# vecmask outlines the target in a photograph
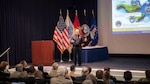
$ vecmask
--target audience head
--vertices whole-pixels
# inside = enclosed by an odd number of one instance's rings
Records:
[[[43,65],[41,64],[38,65],[38,70],[42,71],[43,73]]]
[[[89,73],[91,73],[92,69],[90,66],[86,66],[88,69]]]
[[[15,67],[16,71],[22,72],[23,70],[23,65],[21,64],[17,64]]]
[[[66,67],[64,66],[59,66],[57,70],[57,75],[60,76],[65,76],[66,75],[68,71]]]
[[[145,73],[147,79],[150,79],[150,70],[146,70]]]
[[[58,64],[59,63],[55,62],[52,64],[53,70],[57,70],[58,68]]]
[[[124,77],[125,81],[130,81],[132,78],[132,73],[129,71],[125,71],[124,73]]]
[[[92,84],[94,83],[90,80],[85,80],[85,82],[84,80],[82,84]]]
[[[3,61],[1,63],[0,62],[1,66],[3,66],[3,71],[5,69],[9,69],[9,63],[7,61]]]
[[[110,68],[108,67],[104,67],[104,71],[106,71],[110,72]]]
[[[75,65],[71,65],[70,67],[70,71],[75,71]]]
[[[93,84],[97,84],[97,80],[95,76],[92,74],[88,74],[86,77],[87,80],[91,80]]]
[[[43,74],[42,71],[38,71],[40,70],[36,71],[35,70],[34,77],[37,78],[43,78]]]
[[[102,79],[103,77],[103,71],[102,70],[98,70],[97,69],[96,74],[97,79]]]
[[[87,76],[89,74],[89,70],[88,67],[83,67],[82,70],[82,76]]]
[[[103,75],[104,79],[109,80],[110,78],[110,72],[108,71],[104,71]]]
[[[26,61],[24,60],[20,61],[20,63],[24,66],[22,67],[27,67],[28,65]]]
[[[34,73],[36,70],[34,66],[35,65],[31,65],[29,68],[29,72],[32,73]]]

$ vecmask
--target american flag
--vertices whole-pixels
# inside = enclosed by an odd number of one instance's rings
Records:
[[[61,53],[65,52],[63,51],[69,47],[68,31],[68,30],[65,23],[62,15],[60,13],[59,19],[57,23],[57,27],[56,25],[54,32],[53,39],[57,44],[57,47],[60,51]]]

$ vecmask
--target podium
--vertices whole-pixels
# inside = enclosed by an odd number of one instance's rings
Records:
[[[52,64],[54,61],[54,42],[51,40],[48,40],[44,41],[32,41],[32,64],[37,66],[37,65],[41,64],[46,65],[52,65]]]

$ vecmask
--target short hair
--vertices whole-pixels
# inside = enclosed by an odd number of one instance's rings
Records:
[[[35,65],[31,65],[29,68],[29,72],[32,73],[34,73],[36,70],[34,66]]]
[[[75,69],[75,65],[71,65],[70,67],[70,71],[76,70]]]
[[[109,71],[110,73],[110,67],[104,67],[104,71]]]
[[[42,71],[43,73],[43,65],[41,64],[38,65],[38,70]]]
[[[58,68],[58,64],[59,63],[55,62],[52,64],[53,70],[57,70]]]
[[[101,70],[97,70],[96,72],[96,76],[98,79],[102,79],[103,77],[103,71]]]
[[[23,65],[19,63],[19,65],[18,63],[15,67],[16,71],[23,71]]]
[[[88,74],[86,77],[87,80],[91,80],[93,83],[94,84],[98,83],[97,82],[97,81],[96,77],[92,74]]]
[[[3,61],[0,63],[6,67],[8,65],[9,65],[7,61]]]
[[[91,73],[92,69],[90,66],[86,66],[88,69],[89,73]]]
[[[42,77],[43,73],[42,75],[42,71],[38,71],[40,70],[36,71],[35,72],[34,74],[35,78],[38,77]]]
[[[110,72],[109,71],[105,71],[103,76],[104,76],[106,80],[110,79]]]
[[[132,73],[129,71],[125,71],[124,74],[124,78],[127,82],[128,81],[132,79]]]
[[[147,79],[150,79],[150,70],[146,70],[145,73]]]
[[[82,84],[93,84],[92,80],[84,80]]]
[[[86,75],[85,76],[89,74],[89,73],[88,69],[89,71],[88,67],[83,67],[82,70],[82,75]]]
[[[57,75],[60,76],[65,76],[66,72],[67,72],[67,68],[64,66],[59,66],[57,70]]]

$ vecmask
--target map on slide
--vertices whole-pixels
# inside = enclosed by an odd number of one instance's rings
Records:
[[[122,32],[139,33],[150,33],[150,0],[112,0],[112,25],[113,27],[112,31],[115,32]]]

